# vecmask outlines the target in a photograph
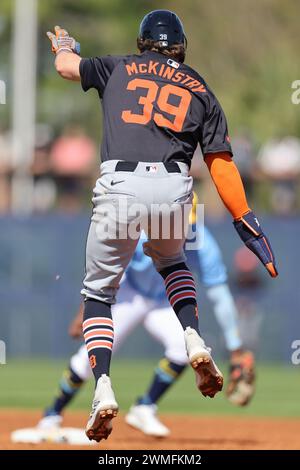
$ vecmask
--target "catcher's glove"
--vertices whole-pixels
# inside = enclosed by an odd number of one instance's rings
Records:
[[[255,363],[253,354],[249,351],[244,351],[239,354],[232,357],[230,363],[229,376],[229,380],[226,391],[226,396],[230,402],[238,406],[244,406],[248,404],[254,395],[255,387]]]
[[[55,26],[55,35],[51,32],[47,32],[47,35],[51,42],[52,46],[52,51],[55,55],[63,51],[66,52],[72,52],[80,55],[80,44],[74,38],[70,37],[69,33],[64,29],[59,26]]]
[[[238,221],[233,221],[234,225],[240,237],[245,244],[260,260],[264,265],[268,271],[271,277],[277,277],[278,273],[276,267],[275,258],[269,241],[265,234],[264,234],[256,217],[252,211],[251,211],[246,214]]]

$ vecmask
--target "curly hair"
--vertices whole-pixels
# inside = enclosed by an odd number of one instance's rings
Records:
[[[159,52],[168,56],[172,58],[178,62],[183,63],[185,59],[186,48],[184,44],[175,44],[169,47],[163,46],[160,41],[156,41],[149,39],[143,39],[139,37],[137,40],[137,46],[140,52],[143,52],[147,50]]]

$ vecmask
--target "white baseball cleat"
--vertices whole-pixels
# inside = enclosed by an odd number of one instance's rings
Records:
[[[37,428],[41,430],[45,430],[58,429],[61,425],[63,419],[61,415],[57,414],[53,415],[44,416],[37,425]]]
[[[107,439],[112,431],[112,419],[117,416],[118,411],[118,407],[113,390],[112,390],[110,378],[104,373],[98,380],[92,405],[92,409],[86,428],[86,435],[90,440],[94,440],[98,442],[102,439]]]
[[[150,436],[157,437],[167,437],[170,433],[169,429],[161,423],[156,414],[157,412],[157,406],[153,404],[154,405],[133,405],[130,409],[128,413],[125,417],[125,422],[131,426],[139,430],[145,434]]]
[[[223,384],[223,375],[213,360],[209,348],[207,348],[203,340],[196,331],[190,327],[187,327],[184,334],[187,352],[190,363],[195,371],[196,375],[196,383],[198,388],[205,397],[208,396],[212,399],[215,395],[215,394],[222,390]]]

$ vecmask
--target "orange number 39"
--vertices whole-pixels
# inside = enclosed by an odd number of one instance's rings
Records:
[[[152,118],[157,125],[162,127],[166,127],[178,132],[182,131],[183,126],[192,97],[190,92],[183,88],[169,84],[165,85],[160,89],[158,85],[153,81],[144,79],[134,79],[128,83],[127,90],[133,91],[140,87],[148,90],[146,96],[140,96],[138,103],[143,106],[143,110],[142,114],[133,113],[129,110],[122,111],[122,118],[124,122],[145,125],[149,123]],[[174,120],[169,120],[162,114],[155,112],[153,117],[153,103],[157,100],[157,105],[161,111],[174,116]],[[178,105],[173,105],[168,102],[170,95],[174,95],[180,98],[180,101]]]

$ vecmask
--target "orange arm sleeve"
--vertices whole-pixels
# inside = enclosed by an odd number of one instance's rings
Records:
[[[209,154],[205,155],[205,162],[207,165],[211,176],[219,194],[224,204],[232,215],[234,219],[238,219],[250,211],[247,201],[244,188],[239,171],[228,152],[221,153]]]

